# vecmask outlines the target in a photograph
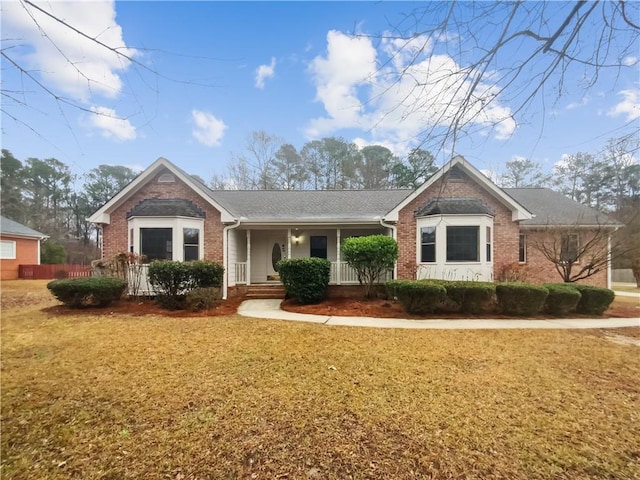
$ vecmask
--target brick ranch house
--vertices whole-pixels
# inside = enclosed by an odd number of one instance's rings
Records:
[[[322,257],[331,261],[331,285],[352,285],[358,283],[354,273],[341,259],[340,245],[349,237],[384,233],[395,238],[399,247],[399,257],[392,276],[401,279],[430,278],[492,281],[503,268],[515,265],[526,271],[531,281],[561,281],[552,264],[528,244],[555,227],[578,225],[586,233],[602,226],[612,232],[621,225],[592,209],[551,190],[542,188],[500,188],[461,156],[456,156],[416,190],[282,191],[213,191],[164,158],[160,158],[89,218],[100,231],[103,260],[122,252],[141,254],[148,260],[165,259],[182,261],[202,259],[220,262],[225,268],[223,296],[244,293],[249,285],[279,283],[275,265],[280,258]],[[606,269],[584,281],[599,286],[610,286],[610,270]]]
[[[0,278],[3,280],[19,279],[19,267],[21,264],[40,265],[40,249],[41,241],[49,237],[26,226],[8,218],[0,216]]]

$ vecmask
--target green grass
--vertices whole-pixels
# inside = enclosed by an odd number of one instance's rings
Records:
[[[1,475],[3,479],[77,479],[316,478],[338,479],[439,478],[492,479],[627,479],[640,478],[640,349],[608,342],[601,331],[533,330],[475,331],[432,331],[366,329],[250,319],[237,316],[201,318],[134,317],[105,314],[101,316],[51,316],[41,309],[52,304],[42,284],[2,284],[2,336]]]

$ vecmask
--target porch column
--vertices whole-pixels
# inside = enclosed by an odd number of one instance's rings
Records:
[[[336,283],[341,286],[341,250],[340,246],[341,236],[341,229],[337,227],[336,234],[337,247],[336,256],[337,265],[336,268]]]
[[[251,231],[249,228],[246,232],[246,246],[247,252],[246,273],[246,285],[251,285]]]
[[[287,259],[291,259],[292,246],[291,241],[291,228],[288,228],[287,233]]]

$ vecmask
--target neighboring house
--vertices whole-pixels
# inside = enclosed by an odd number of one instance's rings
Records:
[[[393,273],[395,278],[435,278],[491,281],[505,266],[522,265],[535,281],[561,281],[551,263],[534,253],[527,242],[553,227],[579,225],[586,230],[601,225],[612,231],[620,225],[595,211],[548,189],[501,189],[460,155],[449,162],[416,190],[268,191],[213,191],[164,158],[160,158],[89,218],[101,230],[102,254],[105,259],[123,251],[144,255],[148,260],[159,259],[185,260],[203,259],[221,262],[225,268],[224,295],[243,292],[247,285],[279,281],[275,263],[282,258],[322,257],[331,261],[331,284],[344,285],[358,283],[354,273],[341,259],[340,246],[347,237],[377,234],[390,235],[398,241],[399,259]],[[607,270],[587,279],[589,283],[606,286],[609,281]]]
[[[40,241],[48,237],[47,236],[28,227],[5,217],[0,216],[0,271],[2,280],[19,279],[19,265],[40,265]]]

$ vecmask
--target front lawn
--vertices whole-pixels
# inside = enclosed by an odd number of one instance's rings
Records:
[[[2,282],[2,333],[1,478],[6,479],[264,479],[376,479],[403,478],[518,479],[627,479],[640,478],[640,347],[611,342],[605,330],[512,330],[492,331],[382,330],[248,319],[235,315],[211,317],[130,316],[105,309],[103,315],[54,315],[42,309],[54,305],[42,282]],[[620,336],[635,329],[615,329]]]

